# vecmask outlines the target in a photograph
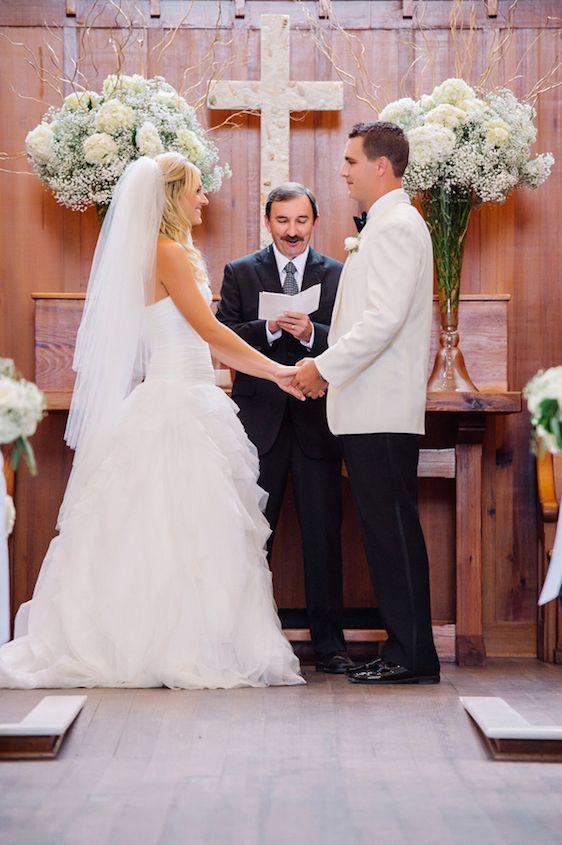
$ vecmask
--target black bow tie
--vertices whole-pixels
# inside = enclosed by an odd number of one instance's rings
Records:
[[[364,211],[359,218],[355,216],[353,217],[358,233],[362,230],[366,224],[367,220],[367,212]]]

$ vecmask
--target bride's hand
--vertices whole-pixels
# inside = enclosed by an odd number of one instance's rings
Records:
[[[306,398],[302,392],[294,383],[294,379],[298,368],[279,365],[273,374],[273,380],[279,388],[300,400],[304,402]]]

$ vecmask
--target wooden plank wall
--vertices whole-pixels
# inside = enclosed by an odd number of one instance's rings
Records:
[[[38,123],[47,106],[61,101],[59,95],[35,73],[29,62],[56,73],[53,55],[68,72],[74,56],[81,51],[89,87],[96,88],[116,64],[111,39],[127,22],[114,5],[77,1],[68,9],[64,0],[20,3],[6,0],[0,6],[0,84],[2,169],[0,173],[0,353],[14,357],[26,376],[33,378],[33,292],[84,290],[98,227],[94,211],[79,214],[59,207],[33,175],[22,154],[26,132]],[[562,295],[559,283],[561,168],[557,166],[547,184],[536,193],[519,192],[503,206],[488,206],[474,215],[466,250],[463,293],[510,293],[510,389],[520,389],[537,369],[562,362]],[[245,3],[204,1],[196,2],[122,3],[123,11],[138,23],[124,53],[124,72],[160,73],[179,88],[185,75],[194,99],[203,92],[209,46],[218,33],[215,55],[225,78],[259,78],[259,14],[277,12],[291,14],[291,73],[293,79],[337,79],[333,65],[317,48],[310,25],[325,24],[325,4],[249,0]],[[494,45],[506,35],[506,19],[511,2],[499,1],[497,17],[489,17],[489,4],[477,1],[457,4],[467,19],[473,7],[475,28],[472,45],[453,37],[448,26],[453,0],[346,2],[331,3],[343,31],[330,31],[326,38],[341,69],[354,74],[353,45],[362,44],[366,76],[381,87],[376,92],[382,104],[400,96],[419,95],[455,72],[457,58],[468,81],[475,81]],[[486,641],[489,654],[534,654],[536,614],[536,515],[533,461],[529,453],[529,427],[526,413],[490,426],[486,439],[483,513]],[[235,175],[211,201],[199,239],[208,260],[214,291],[219,289],[224,262],[258,247],[259,118],[240,116],[237,128],[219,126],[227,115],[200,109],[201,122],[216,127],[215,138],[224,159],[230,161]],[[346,85],[344,112],[297,115],[291,130],[291,178],[308,183],[316,191],[322,211],[314,246],[335,257],[343,258],[343,238],[352,234],[354,209],[337,174],[348,128],[356,121],[374,119],[377,114]],[[34,441],[41,473],[34,480],[23,469],[17,481],[17,521],[12,551],[16,564],[14,605],[29,596],[53,529],[72,456],[61,443],[65,416],[53,413],[42,425]],[[556,63],[560,6],[556,0],[519,0],[508,50],[491,78],[492,83],[508,82],[516,94],[523,95]],[[450,482],[423,479],[421,508],[432,564],[434,615],[441,622],[453,621],[454,486]],[[559,157],[560,95],[552,88],[538,102],[539,149]],[[359,578],[347,567],[346,592],[348,604],[368,604],[370,597],[364,572]],[[298,598],[302,587],[290,587],[288,573],[278,584]],[[162,53],[161,44],[183,19],[170,47]],[[415,44],[429,56],[412,67]]]

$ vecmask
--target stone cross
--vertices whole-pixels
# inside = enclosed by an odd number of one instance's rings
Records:
[[[261,114],[261,150],[260,203],[261,215],[260,244],[264,247],[271,239],[263,222],[263,214],[267,195],[272,188],[289,180],[289,135],[290,113],[294,111],[308,111],[341,110],[343,106],[343,82],[289,81],[289,16],[276,14],[261,15],[261,79],[256,81],[211,81],[207,101],[209,109],[259,110]]]

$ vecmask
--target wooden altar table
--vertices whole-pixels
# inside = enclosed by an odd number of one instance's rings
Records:
[[[427,431],[431,432],[433,416],[452,415],[455,422],[454,446],[445,450],[421,450],[418,476],[455,478],[456,502],[456,601],[455,654],[458,665],[482,665],[486,655],[483,626],[482,575],[482,447],[488,419],[495,416],[519,412],[521,408],[521,394],[517,392],[481,392],[475,393],[429,393],[427,400]],[[435,451],[441,454],[441,464],[434,467],[429,459]]]
[[[423,478],[454,478],[456,495],[455,604],[454,636],[456,661],[461,665],[481,665],[485,659],[482,589],[482,445],[487,423],[498,416],[519,412],[521,408],[521,393],[508,390],[507,363],[507,312],[509,300],[508,295],[461,296],[459,327],[462,347],[469,372],[479,391],[475,393],[429,393],[427,399],[427,433],[420,456],[418,475]],[[83,306],[84,294],[44,294],[32,294],[35,301],[36,383],[46,392],[49,411],[64,411],[69,407],[74,377],[71,367],[75,338]],[[431,367],[438,342],[438,309],[435,301],[430,363]],[[380,640],[385,632],[372,630],[354,634],[351,639]],[[307,639],[308,631],[294,630],[289,633],[296,640]],[[228,385],[228,371],[218,369],[219,383]]]

